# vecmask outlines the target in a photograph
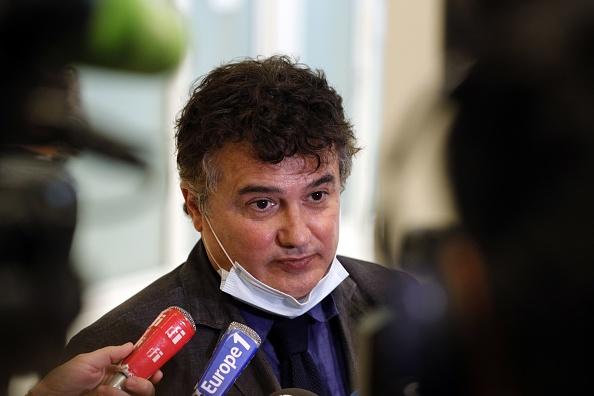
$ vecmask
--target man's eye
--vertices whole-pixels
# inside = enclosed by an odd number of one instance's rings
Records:
[[[323,200],[327,193],[319,191],[311,194],[311,198],[315,201],[318,201]]]
[[[257,201],[256,201],[252,204],[258,209],[263,210],[268,208],[271,204],[271,202],[267,200],[259,200]]]

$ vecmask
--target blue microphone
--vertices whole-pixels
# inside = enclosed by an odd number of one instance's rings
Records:
[[[226,393],[255,354],[261,342],[259,335],[251,328],[243,324],[236,322],[232,322],[221,339],[209,363],[205,372],[195,387],[192,396],[221,396]]]

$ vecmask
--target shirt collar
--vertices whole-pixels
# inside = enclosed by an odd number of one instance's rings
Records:
[[[238,307],[247,325],[255,331],[263,339],[265,338],[274,322],[279,317],[276,315],[270,314],[252,306],[244,303],[238,300],[235,300]],[[339,313],[331,293],[311,309],[306,313],[318,322],[326,322]]]

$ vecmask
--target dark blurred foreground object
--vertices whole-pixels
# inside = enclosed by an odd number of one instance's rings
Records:
[[[30,122],[40,133],[55,134],[55,140],[33,144],[3,143],[0,148],[0,308],[2,348],[9,357],[2,366],[0,377],[0,395],[6,395],[11,377],[35,372],[41,377],[54,367],[66,341],[66,331],[80,309],[80,284],[69,258],[76,224],[77,204],[75,186],[65,169],[67,158],[79,148],[65,140],[57,139],[61,132],[87,131],[88,126],[80,105],[77,75],[73,68],[65,67],[49,76],[37,90],[52,93],[38,109],[40,116]]]
[[[461,336],[465,390],[457,394],[482,395],[491,394],[522,395],[592,394],[590,377],[594,364],[588,357],[593,353],[594,277],[594,245],[591,240],[594,217],[594,2],[590,0],[509,2],[509,14],[498,28],[499,39],[481,53],[470,73],[452,96],[458,110],[447,141],[448,168],[454,198],[467,239],[453,250],[441,266],[450,295],[457,334]]]
[[[78,81],[75,69],[69,65],[83,63],[137,73],[158,73],[170,71],[179,63],[186,48],[185,30],[180,15],[165,3],[139,0],[0,0],[0,316],[1,320],[0,337],[4,359],[0,369],[0,396],[6,396],[9,382],[14,375],[36,373],[43,376],[58,363],[57,358],[64,347],[67,329],[80,309],[80,284],[69,259],[76,223],[77,204],[75,187],[63,166],[68,157],[82,150],[89,150],[134,166],[144,166],[133,149],[90,128],[80,104]]]
[[[33,153],[16,149],[11,152],[4,151],[0,157],[0,313],[1,320],[0,337],[5,358],[0,371],[0,394],[4,395],[12,375],[39,371],[40,375],[56,365],[55,358],[63,348],[68,327],[80,309],[80,292],[79,281],[72,269],[69,254],[76,223],[76,195],[73,186],[60,161],[41,157]]]
[[[464,66],[446,86],[455,88],[449,99],[456,111],[446,141],[447,171],[461,228],[447,238],[438,234],[439,255],[435,255],[434,237],[406,246],[416,254],[393,258],[402,260],[443,289],[444,315],[426,317],[424,368],[418,391],[421,396],[445,395],[466,396],[484,395],[533,396],[591,394],[594,344],[594,244],[591,239],[594,219],[594,0],[450,0],[451,6],[468,12],[457,17],[473,16],[467,30],[449,38],[463,41],[449,44],[465,54]],[[376,364],[385,367],[396,364],[394,357],[376,353]],[[425,289],[430,300],[433,288]],[[389,346],[389,331],[383,343]]]
[[[114,143],[96,133],[78,130],[71,125],[64,127],[63,110],[60,106],[62,93],[47,86],[48,81],[55,79],[65,65],[80,63],[137,73],[158,73],[171,71],[178,65],[184,55],[187,42],[185,24],[179,13],[166,3],[157,1],[130,0],[0,0],[0,98],[0,120],[2,127],[0,142],[24,144],[51,144],[65,142],[79,148],[91,149],[101,152]]]

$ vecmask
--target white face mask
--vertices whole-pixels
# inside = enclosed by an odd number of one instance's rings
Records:
[[[349,274],[335,257],[328,272],[305,297],[298,300],[291,296],[267,285],[255,278],[236,261],[232,260],[225,250],[213,229],[207,217],[205,217],[217,242],[233,266],[230,271],[223,269],[216,261],[205,243],[205,248],[219,269],[217,271],[221,276],[221,282],[220,289],[235,298],[264,311],[289,318],[293,318],[304,314],[321,301],[335,289]]]

